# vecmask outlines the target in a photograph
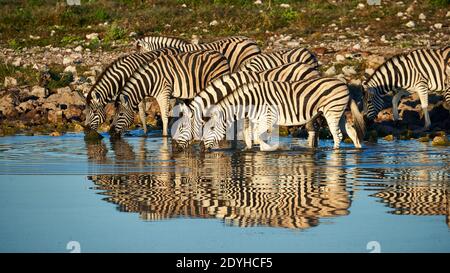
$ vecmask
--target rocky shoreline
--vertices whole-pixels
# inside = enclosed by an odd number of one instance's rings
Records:
[[[8,76],[3,79],[4,83],[0,93],[0,136],[20,134],[32,135],[37,134],[49,134],[57,136],[71,131],[78,132],[84,130],[80,125],[84,120],[84,102],[76,91],[87,93],[97,77],[110,62],[118,57],[135,51],[132,43],[116,44],[111,51],[91,50],[80,45],[72,48],[61,48],[49,46],[17,50],[0,48],[0,58],[5,60],[5,65],[32,71],[39,79],[39,85],[20,85],[16,78]],[[370,74],[389,57],[405,50],[390,46],[378,47],[369,47],[356,42],[344,43],[337,41],[326,46],[322,43],[311,45],[302,44],[301,39],[295,39],[289,36],[275,35],[269,39],[267,45],[263,50],[269,51],[302,46],[309,47],[319,58],[323,75],[337,77],[347,81],[356,97],[362,98],[360,84],[365,74]],[[367,139],[390,136],[399,139],[405,139],[425,137],[432,137],[437,134],[442,135],[450,131],[450,113],[440,95],[430,95],[430,116],[433,124],[430,132],[422,132],[423,123],[421,110],[417,96],[413,95],[402,100],[399,109],[402,120],[396,124],[392,121],[392,110],[390,106],[380,112],[374,124],[368,128]],[[154,100],[147,104],[147,124],[157,127],[157,115],[159,108]],[[107,109],[108,121],[114,114],[114,107],[108,104]],[[300,135],[303,133],[292,130],[283,130],[284,134]],[[99,129],[104,132],[108,130],[108,124],[105,124]],[[137,114],[134,127],[141,123]],[[59,68],[59,72],[52,71],[53,66]],[[328,137],[325,130],[321,137]],[[390,100],[386,100],[386,105],[390,105]]]

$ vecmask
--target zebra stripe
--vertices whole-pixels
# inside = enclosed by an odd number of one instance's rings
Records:
[[[398,108],[398,104],[402,96],[407,95],[414,92],[418,93],[425,118],[425,128],[429,128],[431,124],[428,111],[428,92],[444,92],[445,99],[450,103],[450,95],[448,95],[448,91],[450,84],[449,76],[446,72],[450,56],[450,49],[447,47],[442,49],[420,49],[412,51],[406,54],[399,54],[389,59],[377,69],[363,85],[365,92],[365,111],[369,119],[374,119],[378,113],[383,107],[383,101],[382,97],[392,91],[394,95],[392,100],[393,106],[394,121],[399,119]]]
[[[164,37],[148,36],[150,37],[146,37],[136,40],[135,45],[138,50],[142,49],[148,51],[152,51],[163,48],[168,47],[176,48],[180,48],[186,45],[190,44],[191,43],[187,41],[179,38],[171,37]]]
[[[143,66],[134,72],[125,85],[119,97],[120,98],[118,110],[110,130],[111,135],[117,136],[131,124],[134,118],[134,111],[140,102],[146,97],[155,97],[159,105],[163,122],[163,134],[167,135],[168,131],[169,99],[172,97],[182,99],[189,99],[194,97],[197,92],[205,88],[207,83],[225,74],[229,73],[230,69],[228,62],[224,56],[216,51],[206,50],[197,51],[182,53],[172,56],[168,55],[163,55],[151,63]]]
[[[261,71],[269,69],[274,68],[281,65],[292,62],[301,62],[310,65],[314,67],[319,67],[318,62],[314,54],[309,51],[308,49],[299,47],[293,49],[273,52],[271,53],[262,53],[255,56],[247,62],[242,64],[240,68],[242,70],[257,71]]]
[[[247,37],[241,36],[234,36],[222,39],[213,42],[202,44],[179,43],[179,45],[175,47],[184,52],[200,50],[213,50],[217,51],[221,53],[228,59],[231,71],[233,72],[237,71],[240,65],[248,60],[254,56],[261,53],[260,49],[255,41]],[[165,44],[163,43],[146,43],[138,41],[138,42],[142,47],[143,50],[151,50],[155,48],[166,46],[170,46],[170,43]],[[156,38],[166,38],[164,37],[148,37],[143,39],[154,40],[159,40]]]
[[[86,105],[87,113],[85,123],[85,125],[97,131],[98,126],[105,121],[106,115],[104,107],[110,102],[114,100],[128,79],[134,71],[142,65],[150,62],[162,55],[171,55],[179,53],[178,49],[170,48],[161,49],[144,53],[136,53],[120,57],[114,61],[107,67],[103,71],[98,78],[95,83],[91,88],[86,98]],[[145,129],[145,117],[143,120]]]
[[[203,115],[207,109],[232,92],[238,87],[251,82],[272,81],[298,81],[312,78],[316,78],[320,76],[319,72],[312,67],[300,62],[293,62],[295,63],[286,64],[279,67],[261,72],[245,71],[240,71],[220,78],[213,81],[202,91],[196,95],[189,105],[189,109],[182,104],[181,111],[186,118],[178,120],[172,138],[175,149],[185,149],[191,139],[200,139],[201,135],[201,127],[203,123]]]
[[[285,126],[303,125],[321,114],[325,117],[334,140],[334,148],[338,148],[342,138],[341,128],[345,122],[345,129],[357,148],[360,147],[364,129],[364,122],[355,102],[350,99],[350,94],[347,85],[338,79],[330,78],[318,78],[295,82],[281,82],[269,81],[258,83],[251,83],[240,87],[219,101],[213,109],[210,120],[206,123],[203,129],[203,147],[209,149],[216,146],[225,135],[227,127],[237,119],[243,119],[247,118],[258,125],[258,134],[262,135],[272,128],[275,124]],[[355,122],[354,127],[350,125],[343,114],[349,105]],[[260,145],[260,150],[273,150],[274,147],[261,140]],[[251,143],[246,132],[246,143]]]

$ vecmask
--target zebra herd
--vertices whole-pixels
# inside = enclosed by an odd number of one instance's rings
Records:
[[[110,128],[110,137],[117,137],[132,124],[136,110],[138,111],[146,134],[145,113],[145,98],[154,97],[159,104],[163,126],[163,135],[167,136],[169,132],[169,116],[178,110],[182,115],[171,128],[173,149],[182,150],[195,140],[201,140],[201,148],[214,148],[225,136],[229,127],[239,121],[244,121],[243,135],[247,149],[252,148],[252,141],[259,143],[261,150],[277,150],[277,145],[270,143],[270,136],[275,126],[294,126],[307,125],[310,146],[317,144],[316,119],[320,116],[326,120],[334,141],[334,148],[338,148],[345,131],[356,147],[360,149],[365,129],[364,118],[374,119],[384,106],[383,96],[393,93],[393,112],[395,121],[399,118],[397,106],[402,96],[417,92],[425,116],[425,129],[429,128],[431,123],[427,109],[429,92],[443,92],[446,103],[450,103],[450,46],[434,49],[420,49],[392,57],[379,67],[362,85],[364,92],[364,111],[361,113],[345,82],[336,78],[320,76],[318,61],[313,53],[303,47],[269,53],[262,53],[256,42],[248,37],[235,36],[204,44],[192,44],[179,38],[161,37],[148,37],[137,40],[135,45],[140,51],[117,59],[104,70],[86,96],[86,126],[96,131],[106,118],[105,107],[108,102],[115,102],[116,112]],[[351,121],[345,113],[348,109],[351,114]]]

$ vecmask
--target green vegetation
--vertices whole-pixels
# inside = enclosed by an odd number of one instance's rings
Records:
[[[6,77],[14,77],[17,81],[19,86],[20,85],[33,85],[38,83],[39,81],[39,74],[34,69],[26,67],[17,67],[10,64],[8,64],[2,61],[0,61],[0,79],[3,79],[2,80]],[[0,86],[3,86],[4,82],[0,81]]]
[[[93,49],[101,47],[108,49],[113,41],[120,43],[130,39],[128,34],[134,32],[140,35],[165,35],[183,37],[190,37],[194,34],[201,35],[204,41],[213,40],[219,36],[236,35],[248,35],[263,41],[272,33],[283,34],[290,34],[304,37],[307,42],[323,38],[322,34],[331,31],[329,25],[334,22],[341,30],[347,27],[363,29],[370,25],[370,31],[364,33],[377,38],[388,31],[412,31],[400,23],[396,13],[400,11],[404,12],[413,0],[404,0],[404,6],[389,2],[379,6],[367,6],[363,9],[356,9],[357,4],[365,1],[352,0],[331,2],[324,0],[307,1],[289,0],[279,0],[263,1],[263,5],[255,5],[253,0],[153,0],[149,1],[135,0],[82,0],[80,6],[68,6],[64,0],[0,0],[0,45],[15,49],[37,45],[67,46],[87,42],[84,35],[95,32],[99,34],[100,40],[91,42],[87,47]],[[431,23],[443,17],[450,6],[450,0],[419,1],[412,17],[417,17],[420,12],[424,12],[428,17],[427,22]],[[420,31],[429,27],[419,24],[413,31]],[[214,19],[220,23],[215,26],[208,25]],[[41,39],[31,39],[30,35],[39,36]],[[281,3],[290,5],[282,8]],[[352,35],[347,32],[341,35]]]

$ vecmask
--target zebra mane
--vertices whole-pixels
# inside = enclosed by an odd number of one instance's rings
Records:
[[[116,59],[104,68],[100,74],[96,79],[96,81],[92,87],[90,89],[86,98],[86,103],[89,105],[92,99],[92,93],[94,90],[98,85],[100,79],[102,79],[109,69],[110,68],[116,64],[121,61],[125,58],[136,53],[130,53],[132,54],[127,54],[120,57]]]

